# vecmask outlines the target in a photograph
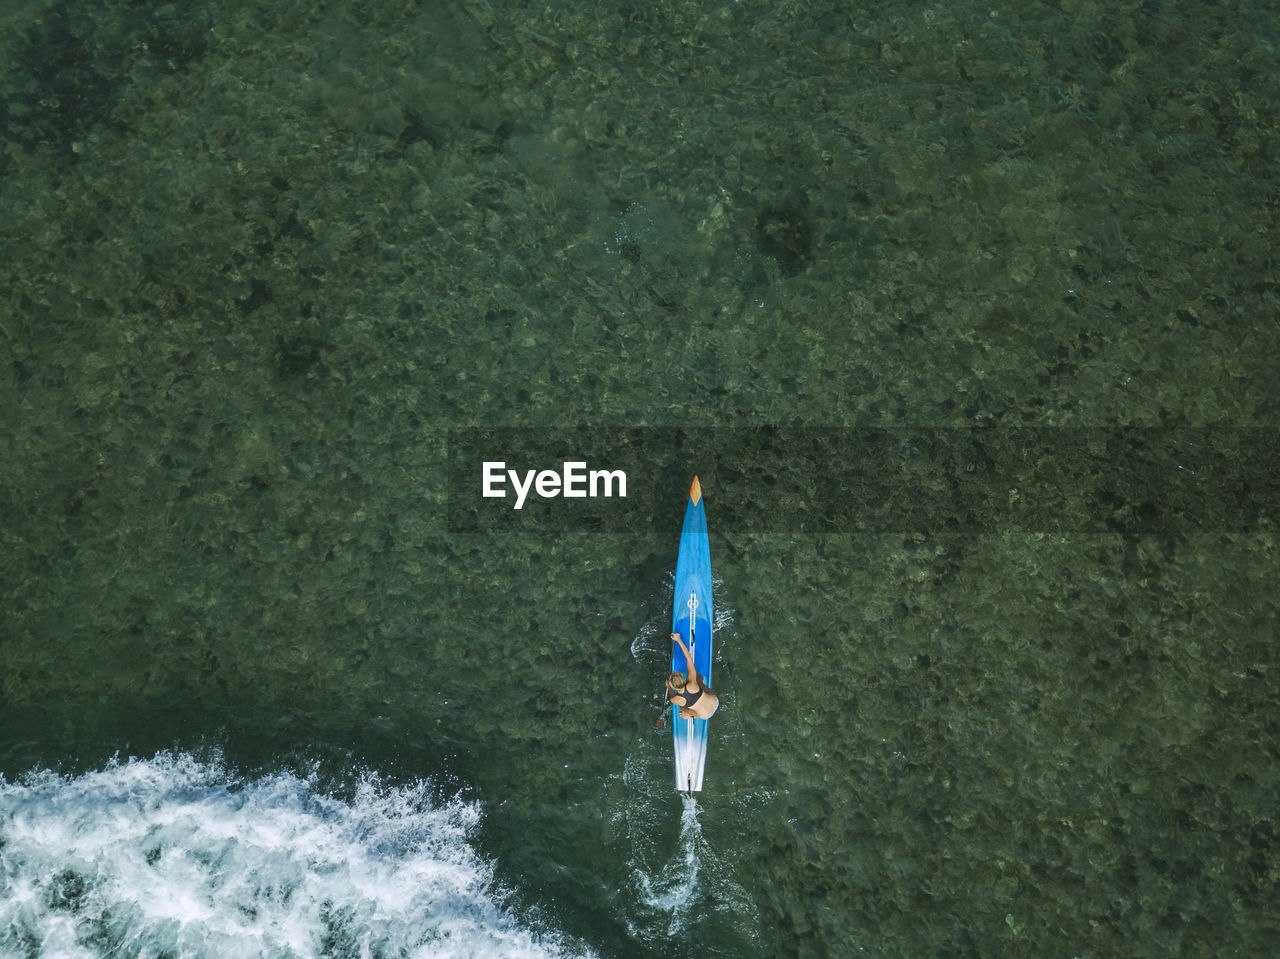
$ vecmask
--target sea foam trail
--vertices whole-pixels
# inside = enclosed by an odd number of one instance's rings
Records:
[[[108,956],[261,957],[553,957],[578,954],[552,933],[534,932],[492,898],[492,871],[467,842],[481,815],[475,805],[457,801],[433,804],[426,786],[384,787],[371,778],[362,779],[349,802],[328,796],[288,772],[240,783],[218,766],[183,754],[119,763],[71,779],[45,771],[10,783],[0,776],[0,955],[58,956],[73,959]]]
[[[666,933],[673,937],[684,931],[688,914],[696,903],[699,890],[700,857],[706,852],[699,822],[697,800],[691,796],[682,796],[683,807],[680,834],[675,855],[655,877],[637,869],[635,875],[643,904],[647,909],[670,917]]]

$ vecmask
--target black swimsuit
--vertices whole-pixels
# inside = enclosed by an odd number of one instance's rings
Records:
[[[700,687],[699,692],[691,694],[686,691],[678,692],[673,691],[673,695],[682,695],[686,701],[682,704],[675,705],[683,705],[683,708],[691,708],[701,697],[704,690]]]

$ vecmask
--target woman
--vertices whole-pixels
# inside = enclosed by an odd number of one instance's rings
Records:
[[[686,719],[708,719],[716,712],[719,703],[718,698],[714,692],[697,673],[691,653],[678,633],[673,632],[671,636],[684,653],[689,674],[677,671],[672,672],[666,682],[668,701],[680,707],[679,715]]]

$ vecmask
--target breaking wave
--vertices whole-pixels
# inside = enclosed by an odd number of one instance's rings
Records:
[[[475,852],[468,839],[480,821],[479,806],[459,800],[434,802],[427,784],[390,787],[363,776],[349,799],[334,798],[287,771],[244,781],[187,754],[164,754],[149,760],[131,760],[71,778],[41,771],[10,783],[0,776],[0,955],[69,957],[274,957],[553,957],[584,954],[553,931],[537,930],[505,908],[490,865]]]

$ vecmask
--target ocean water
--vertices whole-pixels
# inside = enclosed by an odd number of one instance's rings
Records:
[[[678,948],[712,956],[1261,956],[1275,952],[1280,738],[1277,704],[1277,367],[1275,5],[1058,2],[1030,6],[795,3],[212,3],[191,7],[22,0],[0,18],[0,956],[652,956]],[[715,716],[703,793],[684,798],[672,789],[670,731],[657,731],[683,498],[696,472],[707,497],[716,585]],[[581,460],[628,473],[627,497],[510,501],[482,497],[479,466],[492,458],[521,471]]]

